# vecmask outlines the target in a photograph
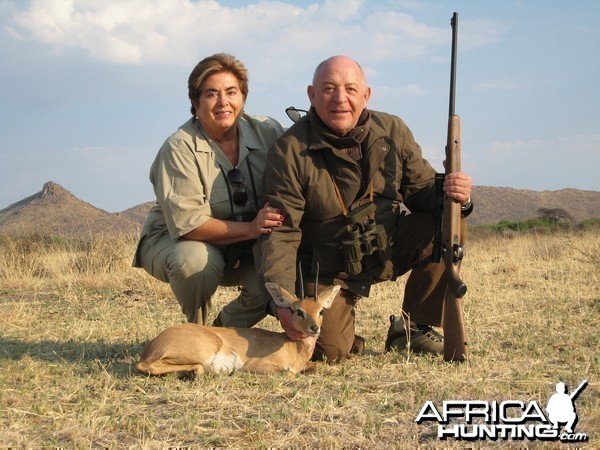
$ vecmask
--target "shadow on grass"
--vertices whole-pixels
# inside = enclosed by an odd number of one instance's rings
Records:
[[[48,340],[31,342],[17,340],[0,337],[0,365],[2,360],[10,360],[19,361],[25,359],[30,359],[54,363],[61,363],[76,366],[76,371],[82,375],[87,375],[92,371],[97,371],[99,367],[117,377],[128,377],[137,373],[135,366],[144,344],[124,343],[113,343],[102,341],[83,342],[71,341],[52,341]]]

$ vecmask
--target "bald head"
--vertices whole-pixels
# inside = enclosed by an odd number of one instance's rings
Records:
[[[338,64],[344,64],[350,66],[354,66],[360,73],[364,82],[366,83],[366,77],[364,71],[358,62],[349,57],[341,55],[336,55],[338,56],[333,56],[321,62],[316,68],[313,77],[312,81],[313,85],[317,83],[318,78],[321,72],[325,70],[331,64],[335,65]]]
[[[366,84],[365,75],[363,69],[355,60],[346,56],[333,56],[319,64],[315,71],[312,85],[308,86],[307,92],[310,102],[323,122],[336,134],[343,136],[350,132],[357,124],[362,112],[366,107],[370,96],[370,89]]]

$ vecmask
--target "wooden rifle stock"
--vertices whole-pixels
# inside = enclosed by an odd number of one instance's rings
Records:
[[[438,207],[443,209],[442,217],[436,217],[436,232],[434,238],[434,249],[432,257],[434,262],[440,262],[443,258],[448,285],[443,305],[442,325],[444,334],[444,361],[465,361],[468,356],[462,297],[466,294],[467,287],[460,277],[460,264],[463,257],[463,247],[466,234],[465,224],[461,216],[461,207],[460,203],[444,194],[442,187],[444,174],[436,177],[436,182],[438,193],[438,198],[443,198],[443,207],[438,203]],[[460,120],[455,113],[454,103],[458,14],[454,13],[451,24],[453,29],[450,92],[450,102],[446,151],[445,174],[461,172],[461,143]]]
[[[464,223],[461,217],[461,207],[460,203],[444,195],[444,203],[442,233],[442,252],[448,284],[443,307],[442,325],[444,333],[444,360],[449,361],[464,361],[467,357],[467,340],[465,328],[462,297],[466,294],[467,287],[460,277],[460,264],[463,257],[463,247],[466,230],[463,230]],[[458,116],[454,115],[449,118],[448,128],[448,141],[446,149],[446,173],[459,172],[461,156],[460,141],[460,120]]]

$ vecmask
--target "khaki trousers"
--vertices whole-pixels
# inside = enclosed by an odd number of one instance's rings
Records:
[[[397,268],[393,278],[411,271],[405,287],[402,309],[414,322],[435,326],[440,326],[443,305],[447,284],[443,263],[436,264],[430,262],[432,249],[434,222],[430,213],[416,213],[402,216],[398,223],[398,239],[392,245],[394,265]],[[336,362],[351,355],[355,346],[355,306],[360,297],[342,289],[330,308],[324,311],[321,333],[317,342],[314,359],[326,358],[330,362]],[[307,283],[306,295],[314,295],[314,284]],[[325,290],[326,286],[320,286],[319,291]]]
[[[206,324],[212,296],[219,286],[242,286],[239,296],[223,307],[217,319],[218,325],[230,327],[252,327],[266,316],[267,305],[270,298],[264,289],[259,288],[259,279],[256,273],[251,252],[241,258],[239,266],[235,268],[226,268],[225,256],[221,248],[207,243],[182,239],[174,240],[166,234],[157,240],[143,239],[138,248],[139,263],[150,275],[164,282],[168,282],[189,322]]]

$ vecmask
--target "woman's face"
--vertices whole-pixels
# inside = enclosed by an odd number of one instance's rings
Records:
[[[236,76],[229,72],[219,72],[207,77],[202,85],[200,95],[195,104],[196,113],[202,127],[211,137],[218,139],[224,136],[226,132],[236,127],[243,110],[244,102],[244,97],[241,91],[239,81]]]

